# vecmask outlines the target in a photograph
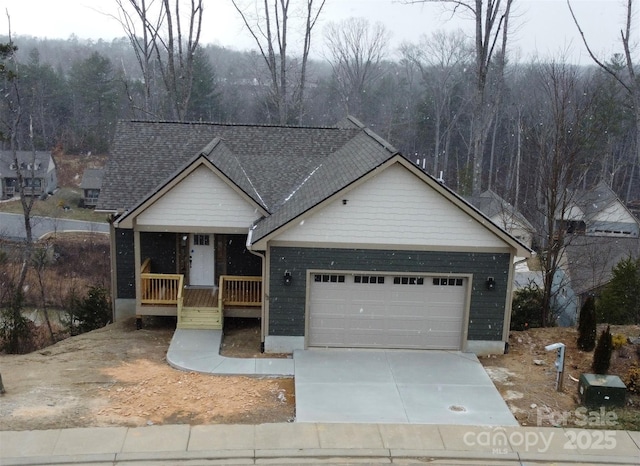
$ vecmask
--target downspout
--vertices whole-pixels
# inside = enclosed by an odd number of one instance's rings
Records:
[[[117,254],[116,247],[116,236],[115,238],[116,230],[115,228],[116,218],[113,214],[108,219],[109,225],[110,247],[110,260],[111,292],[112,322],[112,323],[116,323],[117,311],[117,269],[116,258]]]
[[[265,348],[265,338],[268,316],[266,315],[267,303],[266,297],[267,297],[266,291],[268,283],[266,273],[266,256],[260,252],[252,250],[252,236],[256,225],[254,224],[249,230],[247,237],[246,246],[247,251],[261,258],[261,272],[263,281],[261,293],[262,305],[261,332],[260,352],[264,354]]]

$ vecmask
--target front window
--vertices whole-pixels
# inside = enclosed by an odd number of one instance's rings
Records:
[[[25,186],[31,188],[40,188],[41,186],[41,182],[42,180],[38,178],[26,178],[25,181]]]
[[[86,202],[91,203],[96,203],[98,199],[100,193],[100,189],[87,189],[85,192],[85,198]]]

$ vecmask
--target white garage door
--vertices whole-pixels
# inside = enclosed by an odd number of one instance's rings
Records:
[[[317,273],[311,275],[309,313],[309,325],[308,346],[337,347],[443,349],[461,349],[467,282],[467,278],[442,276],[419,276],[364,274]]]

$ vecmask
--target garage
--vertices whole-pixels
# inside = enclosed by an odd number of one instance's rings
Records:
[[[310,273],[307,344],[311,347],[350,347],[373,348],[435,349],[461,350],[466,321],[468,277],[456,275],[415,275],[368,273],[342,273],[334,271],[328,273]]]

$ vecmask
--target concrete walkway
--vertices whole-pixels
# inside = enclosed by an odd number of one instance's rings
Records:
[[[352,349],[327,350],[317,349],[295,351],[293,359],[273,358],[230,358],[219,355],[223,335],[221,330],[190,330],[176,329],[167,353],[167,362],[177,369],[221,375],[278,376],[295,376],[296,422],[449,424],[460,425],[516,426],[517,422],[508,407],[474,354],[451,351],[356,350]]]
[[[171,341],[166,357],[167,361],[172,367],[183,370],[221,375],[277,376],[294,376],[294,359],[280,358],[234,358],[224,357],[219,354],[222,340],[222,330],[192,330],[176,329]]]
[[[99,465],[154,464],[311,464],[315,463],[332,464],[381,464],[398,463],[523,465],[532,463],[559,464],[564,463],[622,465],[636,465],[640,463],[640,432],[565,429],[561,428],[512,427],[498,428],[463,426],[372,424],[292,424],[235,425],[170,425],[129,428],[125,427],[111,427],[34,431],[0,431],[0,466],[32,465],[95,464]]]

